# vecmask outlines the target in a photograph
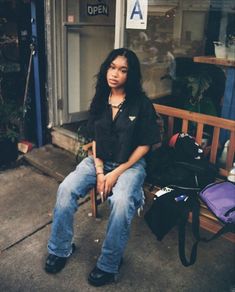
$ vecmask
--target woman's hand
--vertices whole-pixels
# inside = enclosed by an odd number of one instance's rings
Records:
[[[116,170],[114,170],[110,172],[105,175],[105,179],[104,196],[106,200],[107,196],[111,193],[111,191],[117,180],[119,175],[114,171]]]

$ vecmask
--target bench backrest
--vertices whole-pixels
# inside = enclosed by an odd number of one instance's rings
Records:
[[[171,107],[157,104],[154,104],[155,109],[157,112],[159,114],[167,117],[167,137],[170,138],[174,133],[174,127],[175,119],[181,119],[182,121],[181,131],[188,134],[189,128],[189,123],[193,121],[196,126],[196,134],[195,132],[196,141],[200,144],[202,143],[203,135],[203,130],[205,126],[212,126],[212,139],[210,153],[210,161],[215,164],[220,143],[219,145],[219,138],[221,129],[226,129],[229,133],[229,140],[230,140],[226,158],[226,164],[220,168],[220,175],[227,176],[229,168],[230,170],[234,161],[235,147],[235,121],[226,119],[193,112],[176,108]]]

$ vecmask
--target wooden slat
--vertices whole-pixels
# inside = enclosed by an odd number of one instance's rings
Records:
[[[88,150],[92,149],[92,142],[90,142],[88,143],[84,145],[83,145],[82,149],[85,151],[90,151]]]
[[[174,123],[174,117],[170,117],[172,116],[168,117],[168,137],[171,137],[173,135]]]
[[[92,209],[92,216],[96,218],[97,216],[97,209],[96,196],[96,192],[95,188],[92,188],[90,192],[91,205]]]
[[[203,133],[204,124],[200,122],[198,122],[197,128],[196,139],[197,143],[201,144],[202,143],[202,139]]]
[[[220,221],[207,209],[201,209],[200,214],[201,215],[215,222],[216,222]]]
[[[230,134],[230,140],[228,150],[226,162],[226,168],[227,170],[231,169],[233,162],[234,158],[235,146],[235,131],[232,131]]]
[[[194,60],[194,62],[203,63],[218,65],[224,66],[235,67],[235,60],[231,60],[224,58],[217,58],[214,56],[197,56],[193,58]]]
[[[213,136],[211,148],[210,158],[210,162],[215,163],[216,161],[216,159],[218,147],[219,140],[220,128],[216,127],[215,127],[213,132]]]
[[[200,216],[200,226],[203,226],[204,229],[208,230],[208,231],[213,233],[217,233],[222,226],[219,222],[215,222],[215,221],[201,215]],[[230,232],[228,233],[224,234],[221,236],[232,242],[235,243],[235,234]],[[190,213],[190,221],[192,220],[191,215]]]
[[[188,131],[188,120],[184,119],[183,120],[182,127],[182,131],[183,133],[187,133]]]
[[[219,172],[220,176],[225,177],[229,176],[228,175],[228,170],[221,168],[220,167]]]
[[[163,105],[158,104],[154,104],[154,107],[159,114],[163,114],[163,115],[175,117],[181,119],[186,119],[190,121],[198,122],[199,121],[204,124],[210,125],[211,126],[215,126],[229,130],[234,131],[235,127],[235,121],[217,117],[207,115],[188,111]]]

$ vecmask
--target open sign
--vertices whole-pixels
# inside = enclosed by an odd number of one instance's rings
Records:
[[[87,14],[90,16],[103,15],[107,15],[107,17],[109,13],[109,9],[107,4],[99,3],[101,4],[87,4]]]

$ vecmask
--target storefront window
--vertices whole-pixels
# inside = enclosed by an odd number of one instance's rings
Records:
[[[143,74],[143,86],[149,98],[155,100],[172,97],[172,105],[178,107],[182,106],[178,99],[174,105],[174,97],[178,97],[179,94],[183,95],[187,93],[178,88],[180,78],[184,78],[192,75],[196,72],[202,72],[200,65],[193,62],[193,56],[214,55],[214,42],[218,41],[227,46],[235,41],[235,5],[233,0],[220,1],[218,0],[199,0],[195,1],[191,0],[166,1],[150,0],[148,3],[148,11],[147,26],[146,30],[128,29],[125,30],[125,45],[136,52],[140,60]],[[215,94],[214,101],[217,112],[220,103],[223,96],[225,79],[225,75],[222,69],[215,68],[213,73],[213,68],[208,65],[205,70],[209,70],[208,86],[210,87],[211,83],[215,82],[215,88],[210,88]],[[216,84],[219,79],[221,84]],[[215,74],[215,79],[213,80]]]
[[[141,63],[144,80],[143,85],[150,98],[156,98],[170,93],[171,80],[165,76],[170,73],[170,66],[171,58],[173,58],[172,53],[174,25],[174,21],[173,16],[166,17],[152,11],[151,7],[150,5],[149,10],[147,23],[148,23],[146,30],[126,30],[126,41],[127,47],[135,51],[139,58]]]

